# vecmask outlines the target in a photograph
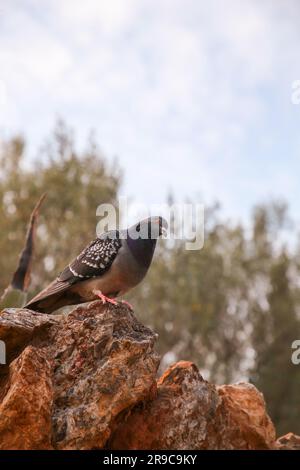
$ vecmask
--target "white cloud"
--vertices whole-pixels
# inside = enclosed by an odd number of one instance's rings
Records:
[[[130,26],[134,18],[134,9],[137,8],[138,2],[135,0],[115,0],[111,2],[91,0],[86,0],[83,2],[80,0],[65,0],[63,1],[57,0],[52,3],[52,8],[59,16],[63,27],[68,23],[71,27],[80,28],[98,28],[107,34],[114,34]]]
[[[298,56],[300,37],[298,28],[300,8],[296,0],[283,3],[279,1],[237,0],[202,2],[195,0],[180,1],[116,0],[110,2],[97,0],[45,0],[42,8],[39,1],[32,0],[23,4],[13,1],[5,2],[0,18],[0,78],[6,85],[6,113],[0,112],[0,129],[9,131],[24,130],[35,148],[48,132],[57,114],[66,118],[78,133],[81,142],[91,127],[96,128],[102,148],[111,155],[118,155],[126,172],[125,191],[149,201],[155,191],[160,200],[171,186],[181,196],[202,191],[208,199],[216,197],[235,215],[241,212],[258,198],[270,193],[274,180],[278,182],[278,191],[286,192],[286,180],[281,178],[279,156],[274,155],[273,166],[266,161],[265,169],[272,173],[269,179],[255,170],[259,159],[276,150],[281,143],[277,128],[281,125],[278,109],[282,112],[282,119],[293,120],[296,110],[290,108],[290,82],[300,77]],[[154,191],[149,191],[149,178],[156,183]],[[296,171],[291,171],[291,179],[295,178]],[[283,141],[290,137],[285,133]],[[296,152],[295,146],[289,152]]]

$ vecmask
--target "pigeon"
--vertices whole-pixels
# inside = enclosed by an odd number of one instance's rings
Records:
[[[42,313],[51,313],[65,306],[88,302],[99,299],[104,303],[109,302],[116,305],[115,298],[123,295],[142,281],[150,267],[158,238],[167,231],[168,224],[163,217],[149,217],[124,230],[113,230],[105,232],[90,243],[60,274],[55,280],[26,304],[25,308]]]

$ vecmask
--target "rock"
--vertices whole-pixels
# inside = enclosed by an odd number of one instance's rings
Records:
[[[114,420],[123,410],[128,409],[148,396],[149,390],[154,385],[159,359],[154,350],[155,334],[149,329],[143,326],[126,307],[105,308],[98,301],[84,307],[79,307],[67,316],[63,323],[53,337],[54,343],[52,349],[55,360],[55,369],[53,379],[54,394],[53,423],[53,437],[56,447],[67,449],[81,449],[102,448],[109,437]]]
[[[137,406],[130,414],[117,428],[110,439],[109,446],[113,449],[201,449],[207,437],[207,429],[211,422],[211,418],[215,413],[220,401],[216,388],[203,380],[194,364],[187,362],[180,362],[170,368],[159,380],[157,386],[157,395],[146,402]]]
[[[220,409],[220,424],[223,429],[219,428],[223,438],[221,448],[228,449],[273,449],[276,435],[274,426],[266,411],[266,405],[262,394],[258,391],[254,385],[247,383],[239,383],[232,385],[224,385],[217,388],[219,396],[222,402]]]
[[[51,315],[41,314],[24,309],[9,309],[0,313],[0,340],[5,341],[7,353],[7,366],[0,365],[0,449],[125,449],[252,449],[299,448],[299,437],[291,434],[280,438],[275,445],[275,428],[266,412],[263,396],[254,386],[245,383],[217,386],[204,380],[193,363],[183,361],[173,365],[156,381],[159,359],[154,349],[156,335],[138,321],[132,312],[125,306],[103,305],[98,301],[76,307],[69,315]]]
[[[114,431],[108,445],[113,449],[253,449],[269,449],[273,447],[275,439],[275,432],[274,427],[266,412],[263,398],[253,385],[245,384],[217,387],[207,382],[203,379],[195,365],[189,362],[179,362],[168,369],[158,382],[157,396],[140,405],[136,406]]]
[[[42,348],[36,348],[30,345],[23,352],[17,359],[13,361],[10,367],[9,374],[1,389],[0,418],[0,449],[11,449],[15,450],[24,449],[51,449],[51,409],[53,397],[50,369],[50,362],[47,356],[46,351]]]
[[[300,450],[300,436],[294,434],[290,432],[290,433],[287,434],[277,439],[276,444],[276,448],[280,450]]]
[[[0,338],[7,346],[9,365],[2,377],[0,385],[0,448],[5,449],[83,449],[102,448],[108,439],[115,419],[124,409],[128,410],[137,403],[145,399],[154,385],[159,359],[154,350],[155,334],[139,322],[130,310],[122,306],[117,308],[103,305],[97,301],[77,308],[67,316],[40,315],[28,310],[18,309],[2,312],[0,316]]]
[[[21,353],[25,346],[29,344],[33,337],[42,336],[47,330],[50,327],[58,321],[54,317],[46,316],[42,314],[24,309],[14,309],[7,309],[1,312],[0,317],[0,339],[6,344],[6,363],[8,364]],[[0,375],[7,373],[7,367],[0,366]]]

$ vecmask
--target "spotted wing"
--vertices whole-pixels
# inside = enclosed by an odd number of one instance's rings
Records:
[[[97,238],[86,247],[69,266],[65,268],[59,276],[57,281],[68,282],[70,285],[84,280],[103,275],[109,268],[112,264],[121,246],[121,242],[119,238]]]

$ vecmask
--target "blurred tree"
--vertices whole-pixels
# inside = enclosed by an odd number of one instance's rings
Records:
[[[0,198],[2,202],[0,209],[0,248],[2,255],[0,259],[0,293],[6,287],[15,269],[19,253],[23,245],[30,212],[35,203],[43,192],[47,190],[47,198],[39,219],[36,248],[32,273],[32,293],[36,292],[52,280],[65,265],[92,239],[96,236],[96,207],[103,202],[115,203],[121,179],[121,172],[117,165],[109,166],[96,145],[91,140],[86,151],[80,153],[76,151],[72,135],[63,122],[58,122],[53,137],[43,149],[41,157],[28,168],[24,163],[25,143],[21,137],[17,137],[1,145],[0,162]]]
[[[210,379],[222,382],[228,382],[240,377],[240,365],[246,345],[243,336],[245,308],[242,299],[245,274],[240,268],[243,256],[243,230],[239,227],[231,228],[208,220],[206,225],[212,227],[206,232],[205,247],[200,251],[187,251],[184,241],[178,240],[173,244],[160,242],[154,263],[144,283],[130,295],[130,299],[137,305],[144,321],[154,328],[159,334],[160,339],[159,344],[160,351],[164,356],[163,365],[180,358],[184,358],[195,361]],[[214,218],[214,210],[210,216]]]
[[[252,300],[249,317],[252,325],[252,344],[255,350],[255,362],[250,373],[250,379],[264,394],[268,409],[279,434],[285,433],[292,429],[299,431],[299,419],[300,409],[299,396],[300,368],[292,364],[291,359],[292,350],[291,345],[294,340],[300,338],[300,321],[297,311],[297,302],[299,310],[299,289],[296,282],[299,277],[299,271],[296,261],[296,256],[290,256],[284,244],[280,245],[280,232],[288,223],[286,206],[276,204],[269,207],[261,207],[255,212],[253,261],[255,261],[255,268],[252,272],[252,279],[256,278],[256,298]]]
[[[297,317],[293,290],[288,277],[288,273],[292,262],[286,253],[282,252],[270,269],[270,291],[267,297],[269,305],[267,313],[267,318],[263,323],[263,328],[256,323],[254,331],[254,342],[257,358],[252,375],[252,381],[264,394],[269,412],[277,428],[279,434],[285,433],[290,429],[299,429],[299,397],[300,367],[291,363],[291,346],[293,341],[300,338],[300,323]],[[262,329],[267,329],[263,336]]]
[[[291,363],[291,342],[300,337],[299,301],[299,263],[296,256],[289,256],[283,244],[282,231],[288,224],[287,209],[284,204],[278,202],[267,206],[258,206],[253,213],[252,230],[245,230],[241,225],[233,226],[229,223],[220,224],[212,211],[208,210],[209,217],[206,221],[207,230],[204,248],[200,251],[186,251],[184,242],[178,241],[173,245],[161,242],[152,267],[145,281],[130,297],[143,319],[159,333],[158,347],[163,357],[163,366],[178,359],[194,360],[208,379],[221,383],[249,379],[264,393],[270,414],[279,432],[300,431],[299,421],[300,415],[299,397],[300,367]]]

